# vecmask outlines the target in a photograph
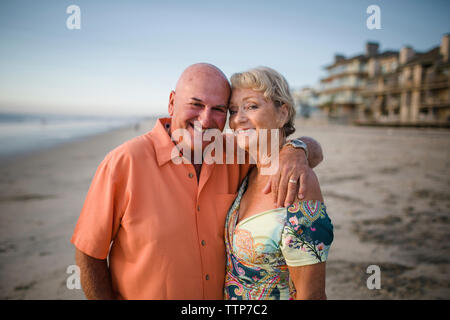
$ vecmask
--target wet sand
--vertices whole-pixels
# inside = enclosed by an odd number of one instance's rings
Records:
[[[329,299],[450,299],[450,230],[449,226],[450,206],[450,131],[434,129],[348,127],[298,120],[296,136],[305,135],[313,137],[322,144],[325,160],[316,170],[330,215],[335,227],[335,237],[327,264],[327,294]],[[44,151],[1,163],[0,184],[0,299],[84,299],[82,290],[69,290],[66,285],[68,266],[74,264],[74,250],[70,239],[91,180],[98,165],[107,152],[123,142],[152,128],[153,121],[142,123],[139,129],[125,128],[70,143]],[[381,289],[368,290],[366,283],[369,274],[365,272],[369,265],[379,265],[381,272]]]

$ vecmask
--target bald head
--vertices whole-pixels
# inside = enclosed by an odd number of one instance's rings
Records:
[[[182,90],[186,86],[191,86],[193,83],[206,81],[209,82],[213,82],[219,86],[218,89],[226,89],[229,91],[231,91],[229,83],[226,76],[220,69],[215,66],[211,64],[205,63],[198,63],[189,66],[184,70],[179,79],[176,85],[175,92]]]

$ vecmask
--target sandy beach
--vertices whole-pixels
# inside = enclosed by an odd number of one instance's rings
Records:
[[[450,131],[433,129],[352,127],[297,120],[295,136],[311,136],[321,143],[325,159],[316,170],[331,219],[335,228],[335,237],[327,264],[327,294],[329,299],[450,299]],[[146,121],[137,129],[129,127],[101,134],[1,163],[0,188],[0,299],[85,299],[82,290],[69,290],[66,285],[68,266],[75,264],[73,248],[70,239],[92,178],[98,165],[109,151],[129,139],[151,130],[155,121]],[[366,281],[369,276],[366,272],[368,265],[378,265],[381,271],[381,289],[368,290]]]

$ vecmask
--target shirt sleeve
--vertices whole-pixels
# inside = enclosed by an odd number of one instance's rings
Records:
[[[75,247],[86,254],[98,259],[106,259],[109,252],[110,245],[116,234],[119,228],[121,219],[123,215],[124,203],[126,198],[125,183],[112,174],[119,171],[113,163],[110,156],[107,156],[99,166],[92,181],[71,240]]]
[[[298,201],[287,208],[287,216],[285,225],[282,232],[281,243],[281,250],[288,266],[301,266],[314,264],[326,261],[331,244],[333,240],[333,226],[330,219],[327,214],[325,205],[321,202],[316,200]]]

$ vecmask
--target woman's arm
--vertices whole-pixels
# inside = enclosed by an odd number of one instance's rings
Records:
[[[314,264],[305,266],[293,267],[288,267],[290,275],[296,289],[296,300],[325,300],[327,299],[325,291],[325,278],[326,262],[322,262]]]
[[[296,300],[327,300],[325,289],[325,279],[326,261],[302,266],[288,266],[291,278],[296,289]],[[312,174],[308,178],[308,183],[309,187],[306,192],[304,201],[307,200],[318,200],[323,202],[323,199],[318,180],[316,175],[312,170]]]

